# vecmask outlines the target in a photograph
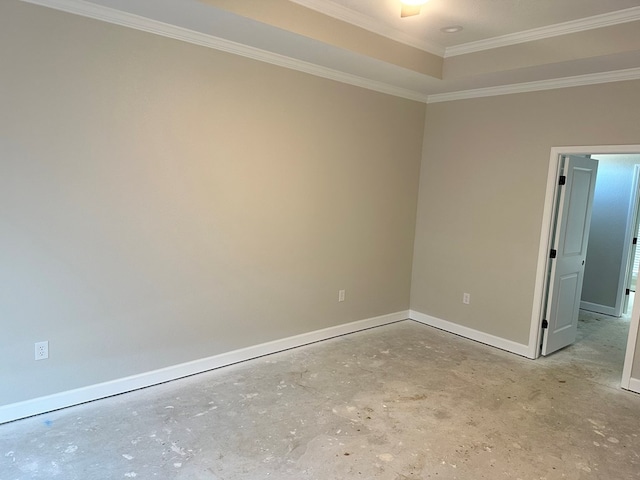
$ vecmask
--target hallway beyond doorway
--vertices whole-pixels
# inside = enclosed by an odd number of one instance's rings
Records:
[[[603,385],[619,389],[621,380],[630,323],[630,314],[618,318],[584,310],[580,310],[579,316],[578,335],[575,343],[552,355],[541,359],[545,364],[553,365],[560,369],[567,374],[582,378]]]

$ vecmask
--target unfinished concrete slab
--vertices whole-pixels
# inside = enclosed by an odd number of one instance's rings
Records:
[[[319,479],[511,479],[534,480],[640,479],[640,397],[593,378],[558,357],[531,361],[408,320],[288,351],[135,392],[0,426],[0,479],[102,479],[135,478],[243,480],[263,479],[304,480]]]

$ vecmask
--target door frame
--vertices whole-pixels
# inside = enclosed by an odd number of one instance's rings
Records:
[[[634,361],[635,353],[640,326],[640,298],[636,298],[633,305],[629,332],[626,349],[621,384],[622,388],[640,393],[640,381],[631,378],[632,369]]]
[[[623,283],[623,288],[619,291],[620,308],[616,310],[620,315],[624,314],[625,308],[627,306],[628,298],[626,291],[630,286],[634,261],[634,249],[633,240],[638,230],[638,220],[640,220],[640,164],[634,165],[634,176],[632,186],[632,195],[627,218],[627,224],[625,236],[625,242],[621,270],[621,276]]]
[[[541,228],[536,274],[528,350],[530,358],[536,359],[540,357],[540,344],[542,333],[542,322],[544,314],[544,302],[547,284],[546,280],[549,264],[549,250],[551,246],[551,237],[556,214],[554,210],[557,193],[557,181],[561,155],[634,154],[640,154],[640,144],[638,145],[605,145],[552,147],[550,152],[548,173]],[[631,371],[640,322],[640,298],[634,305],[631,320],[624,365],[622,383],[623,388],[629,388]]]

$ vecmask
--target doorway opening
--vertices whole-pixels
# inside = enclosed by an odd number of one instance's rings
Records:
[[[582,295],[583,289],[577,292],[578,300],[569,307],[563,306],[564,312],[559,315],[564,318],[569,310],[575,314],[575,327],[578,327],[578,315],[583,330],[577,338],[581,344],[568,349],[562,355],[575,354],[582,349],[593,353],[594,349],[589,346],[589,342],[599,341],[594,337],[599,331],[609,337],[601,340],[606,348],[613,348],[616,336],[618,339],[619,359],[623,357],[622,380],[616,384],[638,392],[637,385],[630,377],[637,342],[640,314],[639,301],[632,309],[630,300],[626,318],[623,315],[626,299],[631,300],[631,295],[625,296],[625,287],[633,284],[634,253],[630,242],[638,230],[638,170],[627,161],[626,170],[626,183],[630,182],[629,177],[633,177],[633,186],[628,189],[626,199],[620,189],[613,191],[612,195],[616,201],[624,200],[627,206],[623,212],[617,212],[624,222],[622,236],[630,238],[627,245],[625,238],[616,240],[621,243],[614,257],[618,258],[617,263],[612,261],[612,254],[601,260],[602,266],[593,258],[589,258],[589,262],[592,266],[591,277],[597,280],[585,286],[586,300]],[[548,296],[559,293],[548,289],[551,272],[554,268],[553,249],[558,243],[556,232],[556,223],[566,212],[558,202],[562,195],[558,180],[571,156],[599,159],[605,163],[619,156],[636,154],[640,165],[640,145],[626,146],[554,147],[551,152],[549,172],[538,263],[534,306],[532,316],[530,340],[531,358],[538,358],[541,354],[540,345],[544,343],[548,330],[549,324],[546,320],[550,312],[547,308]],[[597,286],[598,280],[602,280],[605,267],[610,269],[609,275],[616,274],[615,281],[605,281],[609,288],[607,301],[593,294]],[[580,200],[589,184],[583,168],[579,168],[577,184],[579,194],[572,196]],[[601,238],[594,240],[590,237],[588,246],[595,245],[594,252],[603,247],[599,242],[611,251],[611,245],[607,245],[606,236],[607,228],[605,224]],[[570,273],[560,277],[567,287],[578,288]],[[574,234],[573,246],[580,246],[576,240],[579,236]],[[605,216],[612,216],[604,208]],[[629,175],[629,168],[636,173]],[[619,364],[616,368],[619,376],[620,368]],[[574,336],[570,343],[576,338],[575,329]],[[585,261],[583,256],[578,261]],[[613,300],[611,289],[613,283]],[[628,197],[633,192],[632,198]],[[565,327],[559,322],[560,327]],[[605,358],[606,352],[601,357]]]

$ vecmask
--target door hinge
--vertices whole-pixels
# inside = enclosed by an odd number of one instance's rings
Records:
[[[555,258],[557,257],[557,250],[553,249],[551,249],[550,252],[550,258],[554,259]]]
[[[630,289],[627,288],[625,292],[625,295],[628,295],[626,296],[630,295]]]
[[[561,175],[560,177],[559,175],[559,180],[558,184],[561,185],[565,185],[566,183],[566,177],[565,175]]]
[[[547,329],[548,327],[548,322],[545,318],[542,322],[542,329]]]
[[[632,244],[635,245],[637,244],[638,238],[636,237],[637,238],[633,238]]]

